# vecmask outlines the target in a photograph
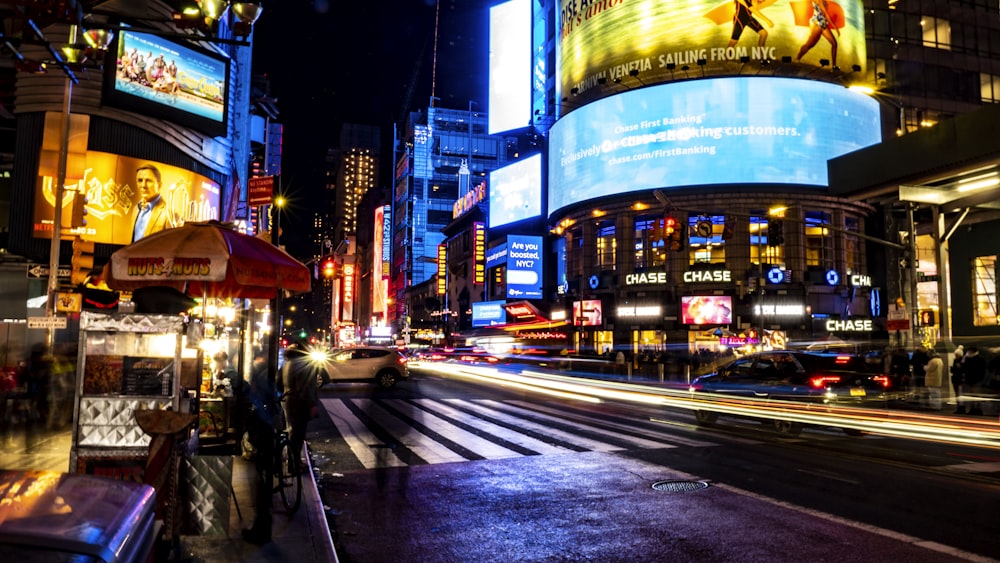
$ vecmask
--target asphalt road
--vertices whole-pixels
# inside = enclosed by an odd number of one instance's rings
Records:
[[[331,385],[322,389],[323,415],[311,425],[309,437],[340,562],[408,561],[991,561],[1000,556],[1000,528],[996,500],[1000,487],[1000,451],[875,436],[853,438],[835,430],[809,429],[796,439],[777,435],[755,422],[723,418],[715,428],[697,428],[689,411],[572,402],[415,372],[413,379],[386,393],[367,385]]]

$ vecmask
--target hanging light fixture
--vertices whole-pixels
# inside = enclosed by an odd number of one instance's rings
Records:
[[[233,2],[230,9],[239,22],[251,25],[255,23],[260,16],[263,10],[262,2]]]

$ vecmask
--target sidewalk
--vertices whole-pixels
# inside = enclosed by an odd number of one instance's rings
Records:
[[[273,514],[272,542],[259,546],[248,543],[242,539],[241,530],[251,526],[255,509],[252,488],[253,482],[256,477],[253,463],[235,455],[232,476],[233,494],[230,501],[230,521],[226,537],[180,536],[179,561],[195,563],[261,562],[334,563],[338,561],[310,461],[303,476],[302,505],[291,519],[281,513]],[[281,500],[275,495],[272,499],[272,506],[280,506]]]
[[[256,477],[253,463],[238,456],[234,456],[232,480],[233,493],[230,497],[230,517],[227,533],[223,536],[180,536],[180,549],[171,555],[178,561],[196,563],[263,562],[334,563],[338,561],[310,460],[303,477],[302,503],[297,513],[290,519],[280,512],[273,515],[272,542],[259,546],[245,542],[242,538],[241,530],[251,526],[254,512],[253,482]],[[28,452],[23,435],[5,436],[0,448],[0,469],[24,469],[66,472],[69,466],[71,435],[69,430],[39,436]],[[276,495],[272,500],[272,506],[280,506],[281,500]]]

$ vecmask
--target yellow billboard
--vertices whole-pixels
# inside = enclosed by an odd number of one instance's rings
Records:
[[[615,93],[663,82],[707,76],[734,75],[759,72],[762,67],[776,68],[781,65],[783,75],[809,74],[809,78],[832,80],[842,73],[864,71],[866,57],[862,0],[689,0],[682,2],[667,2],[663,0],[560,0],[560,32],[557,66],[562,97],[573,106]]]
[[[126,245],[153,232],[181,225],[186,222],[220,219],[220,185],[208,178],[185,169],[161,163],[103,152],[86,151],[83,169],[67,173],[64,197],[61,203],[63,236],[76,235],[86,240],[100,243]],[[52,238],[56,179],[44,166],[40,171],[36,190],[33,220],[33,235],[39,238]],[[69,224],[70,209],[76,196],[86,197],[86,226],[66,229]]]

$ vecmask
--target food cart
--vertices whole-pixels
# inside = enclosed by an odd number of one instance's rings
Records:
[[[154,485],[157,490],[157,512],[167,536],[224,528],[228,523],[231,482],[231,458],[200,459],[194,447],[197,442],[198,397],[203,378],[201,350],[189,346],[185,318],[179,315],[109,314],[82,312],[81,316],[77,382],[70,466],[72,472],[104,476]],[[196,497],[200,500],[198,508],[184,501]],[[208,480],[202,476],[207,472],[214,477]],[[191,490],[192,483],[197,483],[198,491]]]

